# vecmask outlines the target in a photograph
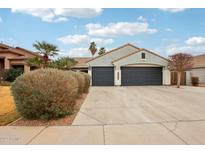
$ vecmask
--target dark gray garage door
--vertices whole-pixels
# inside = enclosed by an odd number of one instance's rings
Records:
[[[160,67],[121,67],[121,82],[122,86],[127,86],[144,85],[162,85],[162,68]]]
[[[92,70],[92,85],[95,86],[113,86],[114,84],[114,68],[112,67],[93,67]]]

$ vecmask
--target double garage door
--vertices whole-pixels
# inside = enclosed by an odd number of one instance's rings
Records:
[[[121,70],[121,85],[124,86],[144,85],[162,85],[162,68],[160,67],[122,67]]]
[[[162,68],[160,67],[121,67],[121,85],[124,86],[128,86],[147,85],[162,85]],[[95,86],[113,86],[114,84],[114,67],[93,67],[92,70],[92,85]]]

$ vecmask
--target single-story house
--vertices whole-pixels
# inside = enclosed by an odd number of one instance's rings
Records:
[[[91,84],[94,86],[114,86],[114,85],[118,86],[122,85],[123,86],[150,85],[170,85],[170,72],[167,67],[168,63],[168,59],[165,58],[155,53],[143,48],[139,48],[131,44],[126,44],[110,51],[102,55],[93,58],[87,61],[88,68],[88,72],[91,77]]]
[[[205,54],[200,55],[194,56],[193,61],[193,66],[191,70],[186,72],[186,77],[187,85],[191,85],[191,79],[192,75],[194,77],[198,77],[199,79],[199,84],[201,85],[205,85]]]
[[[87,61],[91,60],[93,58],[89,57],[76,57],[73,59],[77,62],[76,63],[75,65],[71,67],[71,70],[75,71],[79,71],[88,73],[88,68]]]
[[[29,58],[38,56],[41,57],[39,54],[33,52],[23,48],[19,47],[14,47],[1,43],[0,44],[0,77],[2,77],[4,70],[7,70],[11,68],[20,68],[24,70],[24,72],[27,72],[33,69],[35,69],[35,66],[33,66],[31,67],[26,64],[25,60]]]

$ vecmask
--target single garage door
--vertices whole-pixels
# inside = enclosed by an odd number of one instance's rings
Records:
[[[114,84],[114,67],[92,67],[92,85],[95,86],[113,86]]]
[[[121,67],[121,82],[122,86],[128,86],[145,85],[162,85],[162,68],[160,67]]]

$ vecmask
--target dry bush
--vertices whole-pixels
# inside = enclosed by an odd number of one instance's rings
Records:
[[[84,91],[85,86],[85,82],[83,74],[82,74],[79,72],[75,72],[75,76],[78,81],[78,86],[79,84],[78,91],[79,95],[81,95]]]
[[[81,72],[82,75],[83,73],[85,84],[83,92],[86,93],[90,92],[89,91],[90,83],[90,77],[87,73]]]
[[[50,119],[59,118],[69,114],[72,114],[74,105],[75,105],[75,101],[78,96],[78,82],[72,73],[66,72],[61,70],[53,69],[41,69],[26,73],[16,79],[11,88],[14,98],[17,109],[21,115],[25,118],[30,119]]]

